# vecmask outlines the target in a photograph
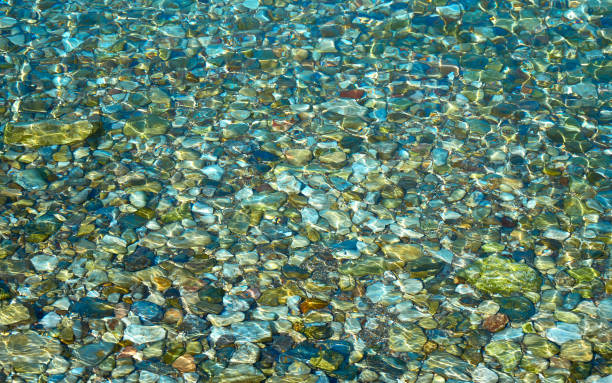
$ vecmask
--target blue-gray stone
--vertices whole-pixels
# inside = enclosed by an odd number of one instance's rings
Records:
[[[158,305],[154,303],[147,301],[138,301],[132,304],[131,309],[140,319],[151,322],[158,322],[162,319],[163,315],[163,309]]]
[[[566,323],[562,322],[558,322],[555,327],[546,330],[546,337],[553,342],[560,345],[568,341],[573,340],[577,340],[581,339],[580,331],[578,325],[574,324]]]
[[[81,347],[74,351],[75,356],[83,363],[89,366],[95,366],[102,362],[113,350],[115,344],[107,342],[101,342],[97,343],[92,343]]]
[[[114,315],[114,307],[107,302],[97,298],[85,297],[76,302],[72,305],[70,309],[72,312],[88,318],[94,318],[98,319]]]
[[[439,148],[436,148],[432,150],[432,156],[433,162],[435,166],[442,166],[446,164],[449,154],[447,150]]]

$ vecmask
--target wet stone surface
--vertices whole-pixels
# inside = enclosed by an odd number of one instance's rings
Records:
[[[398,0],[305,1],[299,0],[89,0],[0,0],[0,382],[226,383],[463,382],[609,382],[612,374],[612,270],[610,261],[612,232],[612,116],[611,15],[606,1]]]

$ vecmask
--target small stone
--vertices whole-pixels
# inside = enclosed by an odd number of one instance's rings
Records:
[[[246,0],[241,4],[245,7],[249,9],[254,10],[258,8],[259,6],[259,0]]]
[[[132,305],[131,309],[137,316],[143,320],[153,322],[158,322],[162,320],[163,314],[163,309],[158,305],[154,303],[146,301],[138,301],[133,304]]]
[[[285,152],[285,157],[290,164],[297,166],[302,166],[307,164],[312,158],[312,154],[310,150],[306,149],[290,149]]]
[[[212,383],[257,383],[265,380],[265,375],[253,366],[245,364],[234,364],[236,365],[231,365],[221,370],[219,374],[214,375],[212,379]]]
[[[472,378],[475,383],[494,383],[498,382],[499,377],[495,372],[487,368],[486,368],[484,364],[480,363],[472,373]]]
[[[1,29],[5,29],[13,27],[17,22],[17,20],[11,17],[5,16],[1,17],[0,18],[0,27]]]
[[[226,311],[219,315],[213,314],[208,314],[206,319],[210,321],[213,326],[218,326],[222,327],[229,326],[232,324],[242,322],[245,318],[245,314],[242,312],[232,312]]]
[[[494,301],[499,305],[499,309],[500,313],[507,315],[511,321],[518,322],[526,320],[535,314],[535,307],[533,303],[528,299],[522,296],[515,296],[511,297],[505,297],[495,298]]]
[[[340,97],[343,98],[356,99],[360,99],[365,95],[365,91],[361,89],[351,89],[349,90],[345,90],[340,92]]]
[[[173,367],[182,373],[194,372],[196,369],[196,365],[195,360],[193,356],[189,354],[183,354],[176,359],[172,364],[172,368]]]
[[[512,371],[520,362],[522,355],[521,347],[517,343],[507,340],[499,340],[497,341],[493,341],[485,347],[485,352],[490,355],[496,358],[502,366],[505,371]]]
[[[314,298],[308,298],[301,302],[299,306],[300,310],[303,314],[305,314],[312,310],[315,310],[327,307],[329,304],[329,302],[320,299]]]
[[[484,320],[482,324],[483,328],[491,332],[496,332],[500,331],[505,327],[509,320],[507,315],[503,314],[496,314],[488,317]]]
[[[124,339],[132,342],[135,344],[141,344],[150,343],[165,339],[166,335],[166,331],[163,327],[159,326],[148,326],[131,324],[126,327],[124,334]]]
[[[442,16],[443,17],[450,20],[458,20],[461,16],[461,7],[459,4],[453,3],[455,4],[448,4],[450,5],[436,7],[436,12]]]
[[[435,166],[442,166],[446,165],[446,164],[449,154],[447,150],[439,148],[435,148],[432,152],[432,156],[433,162]]]
[[[143,116],[134,117],[128,120],[123,128],[123,132],[126,136],[135,137],[139,137],[143,139],[148,139],[154,136],[165,134],[170,125],[169,121],[156,115],[148,114]]]
[[[59,261],[57,257],[50,255],[41,254],[36,256],[31,259],[32,264],[38,272],[52,272],[56,268]]]
[[[77,358],[84,363],[89,366],[95,366],[99,364],[113,351],[114,347],[114,343],[104,342],[97,343],[92,343],[81,347],[77,349],[74,353]]]

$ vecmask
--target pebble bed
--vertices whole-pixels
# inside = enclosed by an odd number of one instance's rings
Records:
[[[417,383],[612,382],[612,60],[612,13],[606,0],[0,0],[0,382],[71,383],[346,383],[350,382]]]

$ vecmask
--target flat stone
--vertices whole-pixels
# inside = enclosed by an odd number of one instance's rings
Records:
[[[173,367],[182,373],[193,372],[196,370],[196,365],[195,360],[193,356],[189,354],[183,354],[176,359],[172,364],[172,368]]]
[[[576,362],[588,362],[593,359],[592,344],[585,340],[571,340],[564,343],[561,347],[561,351],[560,355],[564,358]]]
[[[170,125],[169,121],[156,115],[148,114],[147,115],[134,117],[128,120],[124,125],[123,132],[126,136],[135,137],[139,137],[143,139],[148,139],[154,136],[165,134]]]
[[[508,295],[515,292],[538,292],[542,281],[537,271],[524,264],[517,263],[505,258],[496,255],[492,255],[486,258],[478,260],[468,267],[462,272],[467,278],[468,282],[480,290],[491,293],[496,293],[504,295]]]
[[[391,350],[395,352],[420,352],[427,339],[421,328],[413,324],[400,324],[396,323],[391,326],[389,330],[388,345]]]
[[[29,122],[7,123],[4,133],[4,140],[5,144],[17,145],[37,148],[35,147],[54,145],[70,145],[84,140],[97,130],[99,124],[84,120],[71,121],[53,120],[41,120],[43,121]]]
[[[504,371],[512,371],[519,363],[522,356],[522,352],[520,347],[517,343],[507,340],[501,340],[497,341],[490,342],[485,348],[487,354],[496,358],[502,366]]]
[[[113,351],[114,347],[114,343],[104,342],[99,342],[97,343],[92,343],[81,347],[75,350],[74,354],[80,361],[89,366],[95,366],[99,364]]]
[[[124,334],[124,339],[132,342],[136,344],[141,344],[154,342],[165,339],[166,335],[166,331],[163,327],[159,326],[148,326],[131,324],[126,327]]]
[[[36,256],[31,259],[32,264],[38,272],[50,272],[54,270],[59,262],[58,258],[52,255],[41,254]]]
[[[214,383],[257,383],[265,380],[265,375],[261,371],[250,365],[246,364],[235,364],[223,369],[218,375],[213,376],[212,381]]]
[[[484,320],[482,324],[483,328],[491,332],[497,332],[501,330],[505,327],[509,320],[507,315],[503,314],[496,314],[488,317]]]
[[[245,318],[245,314],[241,312],[224,312],[218,315],[214,314],[208,314],[207,318],[213,326],[218,326],[223,327],[233,325],[231,324],[242,322]]]
[[[48,363],[54,355],[59,355],[62,351],[62,347],[58,340],[47,336],[43,336],[31,331],[24,332],[26,333],[6,335],[0,338],[0,360],[6,363]]]
[[[31,319],[30,310],[26,306],[19,303],[13,303],[0,308],[0,325],[4,325],[4,326],[17,324],[18,323],[27,321]]]

